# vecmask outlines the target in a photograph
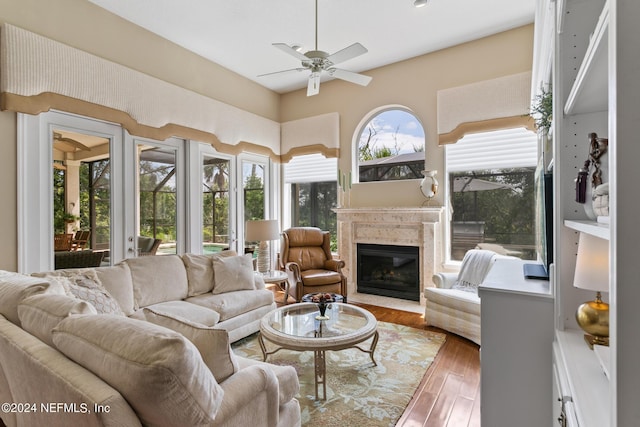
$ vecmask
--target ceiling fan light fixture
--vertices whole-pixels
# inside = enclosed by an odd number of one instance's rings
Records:
[[[414,0],[414,7],[418,8],[426,6],[429,2],[429,0]]]
[[[304,53],[302,51],[302,46],[297,44],[273,43],[272,45],[278,49],[298,59],[300,62],[301,67],[259,75],[258,77],[290,72],[295,71],[303,71],[307,70],[311,72],[307,85],[307,96],[312,96],[318,94],[321,80],[321,74],[325,72],[336,78],[360,85],[365,86],[370,82],[371,77],[341,69],[335,68],[334,65],[347,61],[368,52],[366,48],[357,42],[332,54],[326,52],[318,49],[318,0],[315,0],[315,48]]]

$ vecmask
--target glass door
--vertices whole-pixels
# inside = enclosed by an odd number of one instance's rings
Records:
[[[119,126],[75,115],[57,112],[48,112],[35,116],[18,113],[18,177],[20,190],[18,196],[18,270],[24,273],[52,270],[56,267],[88,267],[75,262],[85,262],[89,258],[98,265],[107,265],[115,263],[122,259],[124,251],[123,219],[113,214],[123,210],[122,187],[122,130]],[[69,254],[78,251],[100,252],[101,260],[95,261],[98,257],[79,257],[86,254]],[[58,263],[63,257],[66,264]]]
[[[206,155],[202,159],[202,253],[206,254],[218,252],[225,249],[229,249],[233,239],[233,235],[230,222],[231,216],[230,190],[231,177],[230,160]]]
[[[65,130],[62,126],[52,130],[53,172],[53,215],[54,237],[54,259],[58,261],[65,257],[66,263],[57,262],[59,268],[87,267],[101,265],[109,265],[111,245],[111,170],[110,139],[100,136]],[[63,255],[64,251],[76,252],[81,251],[101,252],[102,257],[84,257],[69,255]],[[92,265],[84,265],[85,261]]]
[[[133,202],[127,205],[128,211],[135,210],[126,215],[127,218],[136,218],[129,225],[127,257],[157,255],[179,254],[184,252],[185,245],[184,226],[184,187],[183,163],[184,141],[173,138],[163,141],[156,141],[126,135],[127,152],[133,155],[126,172],[132,185],[127,186],[127,199]]]

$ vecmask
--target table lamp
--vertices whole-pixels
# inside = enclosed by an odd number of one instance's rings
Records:
[[[246,222],[246,233],[245,240],[250,241],[259,241],[257,260],[257,270],[261,273],[266,273],[271,270],[270,261],[269,241],[274,240],[279,238],[280,234],[277,220],[252,220]]]
[[[609,254],[608,241],[582,232],[579,239],[577,259],[574,278],[574,287],[597,292],[595,301],[586,302],[578,307],[576,314],[576,320],[579,326],[586,332],[585,340],[592,349],[594,344],[608,346],[609,338],[609,305],[601,300],[601,292],[609,292]]]

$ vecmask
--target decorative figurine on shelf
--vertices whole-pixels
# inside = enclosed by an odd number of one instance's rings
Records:
[[[603,156],[607,153],[608,145],[608,139],[599,137],[593,132],[588,134],[589,140],[589,150],[588,159],[584,162],[584,166],[579,171],[576,180],[576,202],[584,204],[585,211],[588,217],[595,220],[597,216],[608,215],[608,186],[603,184],[603,172],[601,163]],[[593,172],[589,181],[589,173],[591,168],[593,168]]]
[[[575,181],[576,183],[576,202],[583,204],[586,202],[586,194],[588,178],[588,173],[590,164],[590,160],[586,160],[583,167],[578,171],[578,175]]]
[[[594,171],[592,175],[592,188],[594,189],[603,183],[602,178],[602,171],[600,168],[600,158],[607,152],[608,144],[608,138],[599,138],[596,133],[590,133],[589,136],[590,145],[589,158],[591,164],[594,168]]]
[[[329,293],[318,293],[311,296],[311,301],[317,304],[319,309],[320,315],[315,317],[318,320],[327,320],[330,318],[326,314],[326,309],[331,307],[330,303],[334,302],[333,296]]]

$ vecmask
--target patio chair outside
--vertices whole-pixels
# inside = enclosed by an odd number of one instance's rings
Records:
[[[72,242],[71,250],[76,251],[85,249],[88,243],[91,233],[89,230],[80,230],[75,233]]]
[[[73,234],[54,234],[54,251],[70,251],[72,246]]]

